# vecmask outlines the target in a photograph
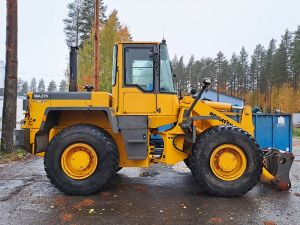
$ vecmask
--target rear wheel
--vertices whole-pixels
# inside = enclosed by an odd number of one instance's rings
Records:
[[[244,194],[253,188],[259,180],[262,170],[262,158],[260,149],[253,137],[243,130],[236,127],[228,126],[216,126],[206,131],[197,138],[197,142],[193,148],[190,160],[190,165],[193,175],[200,184],[208,193],[219,196],[230,197],[235,197]]]
[[[119,156],[117,146],[111,136],[104,130],[95,126],[89,125],[76,125],[71,127],[66,128],[53,138],[49,145],[49,147],[45,154],[44,164],[47,175],[51,181],[58,189],[67,194],[78,195],[88,195],[97,193],[109,180],[117,172],[119,163]]]

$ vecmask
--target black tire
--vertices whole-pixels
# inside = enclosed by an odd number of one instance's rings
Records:
[[[57,135],[53,138],[49,145],[48,149],[45,154],[44,163],[46,173],[51,182],[61,191],[69,195],[90,195],[99,192],[103,187],[114,175],[117,172],[119,164],[119,155],[117,146],[114,140],[106,131],[98,127],[91,125],[75,125],[64,129]],[[64,172],[61,165],[61,158],[63,153],[66,148],[75,143],[84,143],[90,145],[96,152],[98,159],[98,163],[96,169],[90,176],[84,179],[73,179]]]
[[[190,165],[192,173],[195,178],[205,191],[213,195],[223,197],[238,197],[248,192],[256,185],[260,178],[262,171],[262,157],[260,148],[253,137],[251,135],[239,128],[231,126],[217,126],[209,129],[197,137],[197,142],[193,147],[193,148],[190,160]],[[221,179],[215,175],[210,166],[210,158],[214,150],[219,146],[224,144],[231,144],[240,148],[246,156],[247,164],[246,169],[240,177],[234,180],[227,181]]]
[[[190,166],[190,157],[187,158],[183,160],[186,166],[190,169],[191,169]]]

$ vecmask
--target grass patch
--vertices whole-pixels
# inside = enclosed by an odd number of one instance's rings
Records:
[[[17,151],[10,153],[6,153],[0,152],[0,164],[2,164],[9,163],[13,161],[17,161],[28,158],[28,157],[32,155],[31,154],[23,150],[17,150]]]
[[[300,137],[300,128],[293,128],[293,136],[296,137]]]

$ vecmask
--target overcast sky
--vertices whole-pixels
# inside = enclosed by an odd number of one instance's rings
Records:
[[[279,39],[286,28],[293,31],[300,25],[300,0],[294,0],[178,0],[104,0],[108,7],[108,13],[114,9],[118,9],[121,22],[128,25],[134,40],[143,41],[160,41],[165,34],[171,55],[183,55],[187,61],[192,53],[196,58],[207,57],[215,57],[219,49],[229,58],[235,50],[238,53],[241,47],[245,46],[247,50],[251,54],[256,44],[260,43],[266,46],[271,38]],[[34,76],[39,79],[43,78],[48,81],[52,79],[59,81],[63,76],[68,61],[68,50],[66,46],[62,19],[66,17],[67,11],[66,5],[71,0],[19,0],[19,76],[29,80]],[[5,34],[6,12],[6,0],[0,0],[0,60],[5,60]]]

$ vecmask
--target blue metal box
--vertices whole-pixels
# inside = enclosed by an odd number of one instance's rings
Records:
[[[257,141],[261,148],[269,148],[276,149],[284,151],[292,152],[292,114],[253,114],[253,121],[255,128],[255,137]]]

